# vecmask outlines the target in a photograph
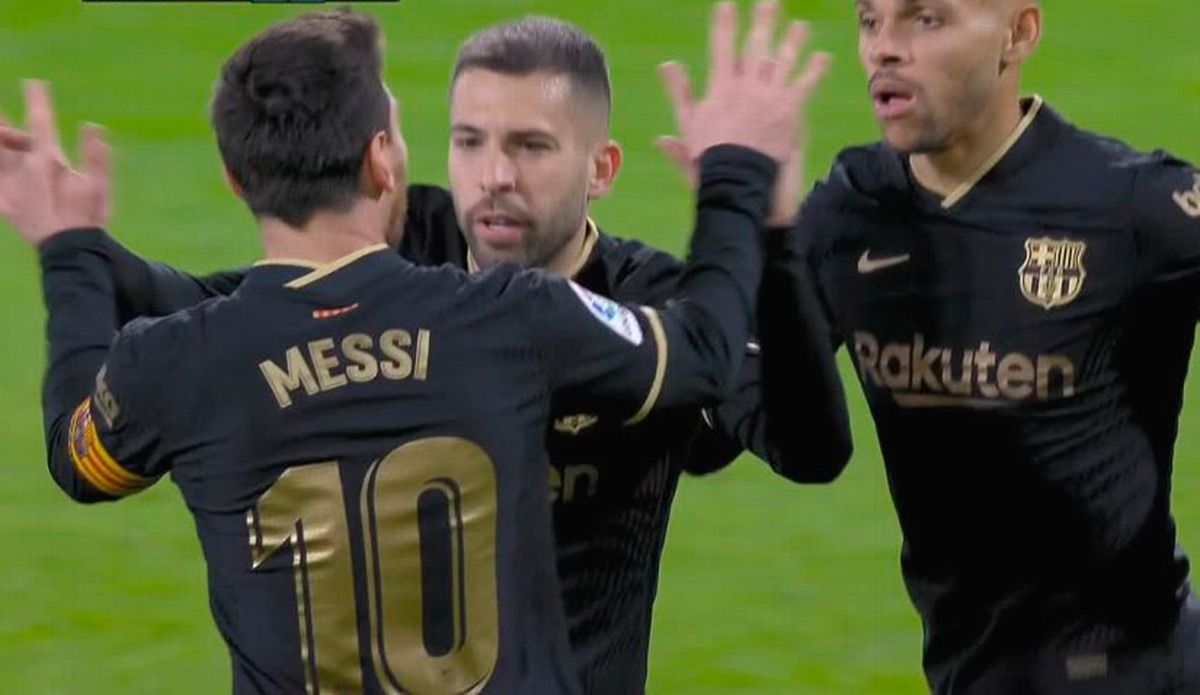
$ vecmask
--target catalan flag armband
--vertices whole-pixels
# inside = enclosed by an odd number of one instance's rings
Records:
[[[129,471],[114,459],[100,439],[92,417],[92,400],[89,396],[74,410],[69,427],[69,450],[76,472],[94,488],[112,497],[123,497],[142,490],[154,482],[155,478],[141,476]]]

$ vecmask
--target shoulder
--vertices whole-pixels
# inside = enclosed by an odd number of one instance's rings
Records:
[[[1121,139],[1081,128],[1051,111],[1049,117],[1053,125],[1048,130],[1045,145],[1049,155],[1038,159],[1041,166],[1054,173],[1061,179],[1060,184],[1072,181],[1087,182],[1093,185],[1107,183],[1127,186],[1140,179],[1161,177],[1173,173],[1194,171],[1193,167],[1183,160],[1162,150],[1146,151],[1135,148]]]
[[[110,347],[105,368],[106,380],[120,396],[122,403],[134,405],[134,410],[149,415],[158,415],[159,408],[154,404],[163,403],[162,399],[188,398],[181,386],[185,376],[193,372],[196,358],[205,354],[201,337],[204,331],[201,326],[209,309],[207,302],[194,308],[159,318],[138,318],[125,325],[118,333]]]
[[[223,297],[202,303],[194,307],[161,317],[139,317],[123,326],[114,342],[114,347],[140,351],[152,351],[167,348],[183,347],[198,340],[202,324],[206,323],[211,314],[220,310],[229,303],[227,298]]]
[[[816,185],[808,203],[817,207],[832,209],[874,208],[885,205],[897,198],[907,198],[909,194],[909,184],[902,159],[896,152],[884,144],[880,142],[844,148],[836,157],[828,175]]]
[[[1194,165],[1168,152],[1161,150],[1145,151],[1137,149],[1120,140],[1069,125],[1058,155],[1053,159],[1068,170],[1058,172],[1060,178],[1065,173],[1068,179],[1089,185],[1090,193],[1099,200],[1109,200],[1111,204],[1130,205],[1135,225],[1148,217],[1152,219],[1183,216],[1192,219],[1200,218],[1200,177]]]
[[[620,301],[643,303],[657,303],[665,300],[673,293],[684,266],[680,260],[670,254],[639,241],[601,233],[592,263],[595,268],[587,268],[575,279],[590,290]]]
[[[794,234],[788,235],[792,245],[799,243],[806,254],[827,248],[846,231],[855,229],[857,220],[885,215],[890,219],[912,205],[912,191],[901,156],[884,144],[879,142],[845,148],[836,157],[827,175],[816,183],[804,201]]]

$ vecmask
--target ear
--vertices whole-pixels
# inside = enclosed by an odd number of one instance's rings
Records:
[[[1008,34],[1002,55],[1002,72],[1009,67],[1022,65],[1034,51],[1040,42],[1042,31],[1043,17],[1041,8],[1035,3],[1030,2],[1021,4],[1011,17]]]
[[[390,153],[391,139],[385,131],[379,131],[368,143],[362,166],[361,179],[364,185],[366,195],[374,199],[385,193],[391,193],[396,189],[397,173]]]
[[[612,140],[608,140],[596,146],[592,153],[592,175],[589,184],[589,199],[601,198],[610,192],[614,184],[623,162],[623,153],[619,144]]]
[[[233,194],[239,199],[244,201],[243,187],[233,174],[227,167],[223,171],[226,182]]]

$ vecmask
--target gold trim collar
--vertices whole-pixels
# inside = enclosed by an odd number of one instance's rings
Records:
[[[290,289],[296,289],[306,286],[347,266],[367,255],[390,248],[387,244],[381,243],[364,247],[325,264],[320,264],[309,260],[290,258],[266,258],[254,263],[253,267],[272,266],[291,266],[305,268],[311,271],[283,285]]]
[[[1044,103],[1043,97],[1034,94],[1026,112],[1013,131],[987,159],[969,176],[960,184],[944,197],[941,204],[942,209],[949,209],[960,201],[971,192],[974,188],[1008,153],[1022,137],[1036,118]],[[936,191],[935,187],[928,185],[910,165],[913,176],[922,186],[931,191]]]

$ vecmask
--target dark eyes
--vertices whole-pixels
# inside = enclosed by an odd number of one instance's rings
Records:
[[[937,15],[927,12],[923,12],[914,16],[912,20],[915,25],[923,29],[932,29],[941,27],[943,23],[942,19]],[[860,30],[867,31],[873,31],[877,29],[880,23],[876,17],[868,15],[860,15],[858,19],[858,23]]]

